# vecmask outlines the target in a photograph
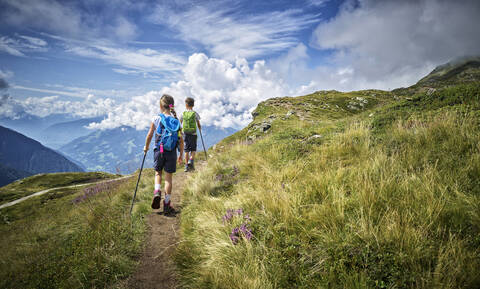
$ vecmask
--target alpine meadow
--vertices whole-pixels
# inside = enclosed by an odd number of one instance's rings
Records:
[[[259,0],[0,0],[0,289],[89,288],[130,289],[480,289],[480,0]]]

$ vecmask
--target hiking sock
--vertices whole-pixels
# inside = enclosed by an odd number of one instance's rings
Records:
[[[169,204],[170,200],[170,194],[165,194],[165,204]]]
[[[154,189],[155,191],[159,191],[161,186],[161,184],[155,184]]]

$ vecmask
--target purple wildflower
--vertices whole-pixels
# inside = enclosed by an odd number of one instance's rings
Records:
[[[249,215],[250,214],[246,214],[244,217],[245,220],[250,221],[251,221],[251,219]]]
[[[238,243],[239,240],[239,237],[236,235],[232,233],[231,235],[230,233],[230,238],[234,246],[235,245]]]
[[[241,208],[236,210],[237,215],[242,215],[243,213],[243,209]]]

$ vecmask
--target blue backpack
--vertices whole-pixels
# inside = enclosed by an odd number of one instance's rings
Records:
[[[178,131],[180,128],[180,121],[172,116],[166,116],[163,114],[158,114],[161,118],[161,125],[158,126],[156,132],[159,137],[156,145],[162,153],[164,149],[165,151],[171,151],[175,150],[177,144],[178,138]]]

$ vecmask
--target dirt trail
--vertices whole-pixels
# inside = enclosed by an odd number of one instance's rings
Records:
[[[177,288],[176,276],[174,268],[173,255],[180,236],[179,231],[181,206],[179,206],[181,199],[181,195],[185,182],[186,174],[191,174],[183,172],[183,166],[179,166],[176,173],[173,178],[172,203],[175,209],[175,214],[163,215],[163,203],[164,195],[162,191],[162,201],[161,208],[152,212],[148,217],[149,230],[146,246],[136,271],[126,282],[126,288],[149,289]],[[197,170],[203,165],[199,162],[197,165]]]
[[[133,177],[135,175],[129,175],[125,176],[113,179],[103,180],[87,183],[74,185],[52,188],[33,193],[29,195],[10,202],[0,205],[0,209],[12,206],[19,203],[36,196],[39,196],[54,190],[55,190],[80,187],[87,186],[95,184],[103,183],[107,183],[117,181],[119,180]]]

